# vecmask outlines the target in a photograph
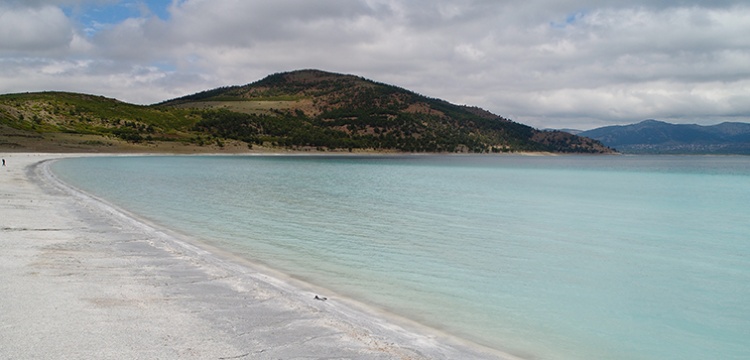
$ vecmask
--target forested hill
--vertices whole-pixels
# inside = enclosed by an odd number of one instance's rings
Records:
[[[474,107],[458,106],[445,101],[426,97],[404,89],[352,76],[313,70],[303,70],[272,75],[249,85],[218,88],[148,106],[141,106],[93,95],[52,92],[0,95],[0,148],[22,151],[106,151],[123,149],[127,151],[163,151],[217,152],[232,148],[235,153],[252,149],[332,150],[357,151],[482,153],[531,151],[567,153],[610,153],[610,149],[591,139],[556,131],[540,131]]]
[[[542,132],[477,108],[454,105],[442,100],[429,98],[401,88],[368,80],[357,76],[336,74],[315,70],[303,70],[272,75],[252,84],[215,89],[164,102],[160,106],[183,108],[211,109],[195,127],[217,136],[239,139],[251,143],[276,143],[281,146],[299,147],[392,150],[411,152],[475,152],[542,151],[559,152],[606,153],[611,151],[596,141],[560,132]]]

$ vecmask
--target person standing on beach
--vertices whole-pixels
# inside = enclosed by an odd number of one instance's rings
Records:
[[[6,166],[6,162],[5,159],[2,159],[2,166]]]

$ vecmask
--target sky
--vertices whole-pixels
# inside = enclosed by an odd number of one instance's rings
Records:
[[[107,96],[135,104],[151,104],[217,87],[252,83],[272,73],[303,69],[316,69],[360,76],[454,103],[481,107],[494,113],[537,128],[589,129],[603,126],[628,124],[647,119],[707,125],[728,121],[750,122],[750,3],[746,0],[410,0],[0,0],[0,93],[44,91],[68,91]]]

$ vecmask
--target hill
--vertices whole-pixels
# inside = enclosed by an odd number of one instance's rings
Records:
[[[251,143],[269,143],[285,146],[315,148],[392,150],[410,152],[478,152],[535,151],[605,153],[611,151],[592,140],[560,132],[542,132],[474,107],[460,106],[441,100],[426,97],[404,89],[351,75],[343,75],[314,70],[304,70],[272,75],[252,84],[216,89],[164,102],[159,106],[210,110],[196,127],[217,136],[238,139]]]
[[[100,151],[167,151],[180,152],[189,148],[196,140],[197,134],[189,130],[201,117],[187,111],[165,110],[157,107],[128,104],[117,100],[93,95],[59,92],[32,93],[0,95],[0,149],[15,151],[59,151],[66,152],[79,151],[83,152]]]
[[[214,89],[148,106],[140,106],[91,95],[54,92],[0,95],[0,147],[31,150],[47,145],[86,151],[108,151],[115,148],[175,151],[184,150],[213,152],[220,150],[246,151],[250,148],[285,148],[297,150],[321,150],[424,152],[468,152],[479,153],[529,151],[573,153],[607,153],[612,151],[596,141],[562,132],[542,132],[477,108],[451,104],[445,101],[426,97],[404,89],[351,75],[343,75],[314,70],[303,70],[276,74],[251,84]]]
[[[625,126],[609,126],[582,132],[580,135],[595,139],[610,147],[615,148],[624,153],[653,153],[676,154],[750,154],[750,123],[726,123],[710,126],[679,124],[674,124],[653,120],[646,120],[639,123]]]

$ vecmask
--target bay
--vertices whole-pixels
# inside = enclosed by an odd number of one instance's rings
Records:
[[[727,156],[445,156],[429,155],[369,156],[160,156],[72,158],[53,164],[54,173],[69,183],[146,218],[331,291],[461,337],[523,357],[545,359],[745,359],[750,357],[750,197],[750,158]]]

